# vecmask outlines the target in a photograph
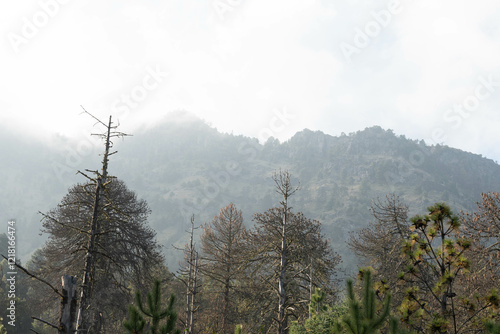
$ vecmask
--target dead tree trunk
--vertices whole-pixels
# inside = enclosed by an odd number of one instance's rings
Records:
[[[191,218],[190,244],[188,251],[187,261],[188,267],[188,275],[186,285],[187,286],[186,291],[186,320],[185,329],[187,334],[191,334],[193,332],[190,330],[191,306],[191,296],[192,298],[191,292],[192,276],[193,258],[194,254],[193,245],[193,241],[194,219],[194,214]]]
[[[74,333],[74,325],[76,313],[77,300],[76,299],[77,292],[76,277],[65,275],[61,277],[62,283],[62,289],[61,308],[59,326],[59,333],[66,334]]]
[[[288,198],[294,194],[298,189],[298,187],[292,187],[290,174],[287,170],[283,171],[274,174],[273,179],[276,185],[276,191],[283,196],[283,201],[279,203],[282,205],[283,212],[282,231],[281,249],[278,282],[278,293],[279,297],[278,314],[278,334],[286,334],[288,331],[287,317],[286,310],[287,305],[286,284],[287,252],[287,217],[290,209],[288,206]]]
[[[286,328],[285,313],[286,300],[285,281],[287,258],[286,230],[287,218],[286,220],[287,212],[287,208],[286,197],[283,203],[283,216],[282,231],[281,254],[280,262],[279,283],[279,295],[278,318],[278,333],[281,334],[285,333]]]
[[[18,263],[14,263],[14,265],[30,277],[43,283],[49,287],[61,298],[60,320],[58,326],[36,317],[30,317],[33,319],[41,322],[57,330],[60,334],[74,333],[73,327],[74,317],[76,309],[76,278],[72,276],[66,275],[62,276],[62,290],[61,292],[48,282],[32,273]],[[5,256],[1,255],[4,259],[8,260]]]
[[[99,242],[100,230],[100,214],[103,206],[104,194],[104,188],[107,182],[108,174],[107,170],[108,166],[109,156],[117,152],[110,153],[111,142],[110,137],[122,137],[126,135],[119,132],[115,132],[116,126],[112,126],[112,117],[110,115],[108,125],[102,122],[86,111],[83,111],[88,114],[106,127],[106,132],[100,135],[105,141],[105,149],[102,164],[102,172],[95,171],[96,178],[91,178],[82,173],[80,173],[96,183],[95,184],[93,211],[89,234],[89,240],[87,246],[87,252],[85,256],[85,262],[83,276],[82,286],[76,325],[76,333],[88,333],[90,326],[90,309],[92,294],[92,289],[95,273],[96,255]]]
[[[192,334],[194,330],[195,319],[194,315],[196,311],[197,278],[198,266],[198,253],[195,248],[193,240],[194,232],[194,214],[191,218],[190,243],[187,252],[187,259],[188,265],[187,280],[186,284],[187,288],[186,293],[186,317],[185,330],[187,334]]]
[[[313,259],[311,255],[310,261],[310,265],[309,282],[309,299],[310,303],[312,302],[313,288]],[[309,307],[309,318],[310,320],[312,316],[311,312],[311,310]]]
[[[196,306],[197,284],[198,262],[199,257],[197,251],[195,251],[195,259],[192,278],[192,282],[191,301],[189,318],[188,325],[188,333],[191,334],[194,332],[195,314],[196,310]]]
[[[92,279],[91,274],[95,259],[95,255],[97,228],[97,223],[99,211],[100,198],[102,183],[101,177],[98,177],[95,192],[95,197],[93,215],[91,226],[89,242],[88,241],[87,252],[85,258],[85,266],[84,270],[81,295],[77,321],[77,332],[79,333],[87,331],[88,322],[89,300],[91,296],[91,291]]]

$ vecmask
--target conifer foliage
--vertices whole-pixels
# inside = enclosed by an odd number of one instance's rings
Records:
[[[361,300],[357,299],[354,292],[354,284],[351,279],[347,281],[347,289],[349,308],[349,313],[343,317],[341,321],[336,324],[337,330],[340,334],[344,329],[347,333],[358,334],[362,334],[377,333],[377,330],[381,328],[389,317],[390,309],[390,301],[391,297],[389,293],[383,302],[382,309],[378,315],[377,312],[377,306],[375,292],[373,288],[371,276],[371,270],[365,269],[363,272],[363,291]]]
[[[131,305],[129,308],[129,320],[124,322],[124,326],[130,334],[145,334],[144,329],[146,323],[142,315],[151,318],[148,334],[180,334],[180,330],[175,328],[177,317],[177,313],[174,307],[175,299],[175,295],[171,294],[166,308],[162,309],[161,292],[161,283],[159,280],[155,280],[152,291],[147,294],[146,305],[143,305],[141,293],[137,290],[136,295],[136,302],[137,306]],[[165,319],[165,324],[160,327],[160,321]]]
[[[471,241],[461,235],[459,218],[453,214],[449,206],[443,203],[437,203],[429,208],[426,216],[418,215],[411,219],[412,224],[410,228],[413,232],[403,244],[403,255],[408,263],[404,272],[400,272],[400,278],[407,286],[406,297],[400,307],[402,319],[412,330],[424,333],[430,332],[463,333],[472,328],[477,329],[482,327],[480,320],[485,310],[498,308],[499,300],[497,290],[493,290],[486,296],[480,296],[476,294],[472,297],[463,294],[463,279],[469,272],[471,265],[470,261],[465,256],[467,251],[471,246]]]
[[[315,317],[322,313],[327,311],[328,307],[325,303],[325,301],[326,293],[319,288],[315,288],[315,293],[311,296],[311,300],[309,306],[309,312],[311,317]]]
[[[126,320],[123,324],[124,326],[130,334],[140,334],[144,332],[144,328],[146,323],[144,319],[141,315],[136,307],[130,304],[129,309],[129,320]]]

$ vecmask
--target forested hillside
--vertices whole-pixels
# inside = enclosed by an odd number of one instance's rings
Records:
[[[50,143],[36,142],[3,132],[1,151],[6,160],[0,168],[6,179],[0,195],[2,220],[17,219],[15,235],[0,233],[0,243],[5,250],[12,237],[29,270],[54,283],[69,272],[84,282],[89,278],[96,295],[105,294],[106,298],[92,297],[91,290],[83,290],[80,304],[84,324],[92,324],[91,332],[120,331],[127,316],[127,304],[132,301],[131,287],[143,292],[159,277],[152,292],[160,299],[160,286],[166,287],[185,297],[175,309],[170,301],[168,326],[175,326],[176,312],[185,310],[176,326],[187,328],[209,325],[204,331],[232,333],[236,325],[245,324],[245,333],[275,329],[282,333],[300,333],[348,315],[355,306],[352,285],[348,287],[351,303],[342,302],[339,283],[356,273],[360,265],[374,266],[377,294],[395,293],[395,299],[384,301],[385,309],[400,312],[403,325],[424,333],[429,326],[444,329],[451,325],[447,299],[460,294],[470,296],[479,291],[483,297],[460,299],[461,309],[453,312],[455,332],[484,325],[480,322],[499,317],[494,312],[475,317],[484,310],[495,310],[499,299],[496,290],[488,291],[491,280],[497,280],[496,257],[497,233],[491,219],[497,219],[500,165],[480,156],[443,146],[428,146],[422,141],[408,139],[376,126],[338,137],[305,129],[283,143],[271,137],[262,145],[256,139],[221,133],[200,120],[180,112],[170,120],[127,136],[113,137],[107,166],[102,143],[91,139],[72,141],[62,137],[53,137]],[[60,306],[47,287],[22,275],[19,282],[20,331],[31,327],[30,314],[37,314],[56,322]],[[138,314],[153,314],[140,308],[130,310],[130,318],[126,324],[131,332],[144,325]],[[0,290],[6,292],[9,287],[5,274],[9,263],[3,259]],[[365,269],[367,294],[371,292],[371,269]],[[433,251],[438,233],[443,245],[439,251]],[[99,256],[93,265],[83,253]],[[432,273],[434,285],[419,273]],[[420,302],[431,295],[436,298],[429,304]],[[471,213],[460,218],[454,214],[461,210]],[[408,290],[418,281],[422,290]],[[49,333],[50,329],[36,324],[38,330]],[[103,166],[118,181],[106,177]],[[459,234],[463,221],[465,234],[470,240]],[[387,312],[380,316],[387,327]],[[477,307],[477,313],[471,316],[466,313]],[[361,320],[342,318],[345,323]],[[428,215],[408,218],[427,211]],[[290,327],[289,318],[298,321]]]
[[[192,214],[199,225],[209,220],[223,207],[233,201],[242,211],[245,225],[252,226],[252,216],[278,204],[279,198],[275,195],[270,177],[275,170],[287,168],[300,182],[301,188],[291,203],[294,209],[320,221],[333,246],[348,264],[355,260],[346,249],[345,241],[349,232],[364,226],[372,219],[368,209],[373,199],[392,193],[398,194],[410,205],[412,212],[418,212],[437,201],[445,201],[456,210],[473,209],[481,193],[500,190],[500,165],[480,156],[444,146],[428,146],[422,141],[408,139],[376,126],[346,135],[334,136],[305,129],[283,143],[271,138],[263,145],[253,138],[220,133],[201,120],[180,113],[180,121],[166,121],[154,127],[137,131],[132,137],[116,140],[114,148],[119,152],[111,157],[110,173],[122,180],[141,198],[146,200],[152,209],[150,222],[164,248],[169,266],[176,268],[180,255],[171,249],[172,243],[180,247],[188,240],[186,231]],[[17,138],[3,130],[0,149],[3,160],[0,170],[5,179],[0,194],[1,220],[17,218],[20,232],[19,252],[26,258],[30,252],[41,245],[44,238],[38,234],[41,227],[39,211],[45,212],[56,206],[69,187],[85,180],[77,171],[98,168],[103,148],[98,141],[84,142],[85,151],[77,151],[82,142],[73,142],[61,137],[55,138],[50,146],[26,138]]]

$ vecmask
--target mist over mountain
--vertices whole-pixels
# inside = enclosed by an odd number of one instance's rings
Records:
[[[138,131],[131,137],[115,140],[114,147],[119,152],[110,158],[109,173],[123,180],[141,198],[146,200],[151,208],[150,224],[158,232],[158,238],[163,245],[169,266],[175,268],[181,256],[171,245],[182,247],[186,241],[190,217],[194,214],[196,226],[208,221],[223,207],[232,202],[243,211],[246,226],[252,225],[252,215],[278,205],[280,198],[275,191],[271,174],[280,169],[288,169],[296,182],[300,182],[300,190],[289,200],[294,211],[301,211],[309,218],[319,220],[334,249],[342,255],[345,263],[354,263],[355,259],[345,245],[349,232],[365,226],[371,219],[369,207],[373,199],[391,193],[399,195],[408,203],[413,214],[424,212],[426,207],[438,201],[446,201],[457,214],[461,210],[474,210],[482,192],[500,191],[500,166],[490,159],[444,146],[427,146],[423,141],[411,140],[375,126],[353,133],[333,136],[317,131],[303,130],[284,143],[270,137],[265,144],[260,144],[257,139],[221,133],[197,118],[183,117],[181,121],[168,120],[154,127]],[[55,138],[52,146],[2,130],[0,145],[3,181],[0,193],[0,218],[3,222],[16,217],[18,229],[18,252],[26,260],[31,252],[43,244],[45,237],[39,235],[41,225],[38,211],[46,212],[56,206],[71,185],[87,181],[77,171],[99,169],[103,145],[95,139],[73,141],[63,138]]]

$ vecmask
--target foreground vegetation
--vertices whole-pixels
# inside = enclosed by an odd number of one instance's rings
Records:
[[[368,267],[359,271],[358,282],[349,281],[345,293],[334,276],[339,259],[321,234],[321,225],[298,213],[288,212],[286,230],[286,253],[289,260],[286,264],[283,332],[292,334],[313,333],[484,333],[497,331],[500,315],[499,278],[499,258],[500,198],[498,193],[484,194],[477,211],[456,216],[446,204],[438,203],[428,208],[427,214],[407,219],[408,208],[394,194],[373,203],[372,210],[375,220],[367,228],[351,234],[349,245]],[[105,307],[99,333],[122,332],[137,333],[160,333],[159,319],[168,318],[167,333],[190,327],[193,333],[233,333],[236,327],[241,333],[278,332],[280,292],[279,278],[282,268],[283,206],[255,216],[255,226],[249,230],[243,224],[240,211],[231,203],[209,222],[203,225],[199,248],[196,241],[186,247],[185,252],[188,256],[192,246],[197,257],[186,258],[183,271],[172,273],[160,262],[151,262],[138,281],[132,276],[126,276],[109,264],[100,261],[110,271],[95,283],[101,290],[94,305],[105,305],[115,293],[121,293],[120,302]],[[33,328],[40,333],[51,333],[55,330],[32,320],[30,315],[57,322],[58,300],[48,287],[38,281],[22,276],[19,281],[17,333]],[[52,262],[51,271],[44,272],[44,252],[55,245],[48,243],[26,266],[44,279],[51,279],[56,262]],[[102,283],[108,275],[120,277],[124,289]],[[2,264],[1,297],[6,300],[6,260]],[[161,289],[175,294],[164,297],[154,295]],[[144,303],[140,296],[145,294],[154,286]],[[162,314],[157,320],[146,320],[154,314]],[[61,255],[61,261],[65,264],[69,257]],[[3,235],[0,240],[3,245],[8,239]],[[5,319],[7,314],[2,310],[1,316]]]

